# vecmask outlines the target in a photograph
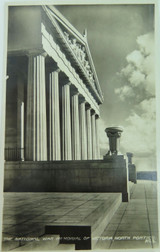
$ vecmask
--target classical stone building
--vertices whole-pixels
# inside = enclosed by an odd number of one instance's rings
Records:
[[[103,102],[103,97],[87,41],[87,35],[85,31],[83,36],[52,6],[16,6],[9,7],[8,36],[7,84],[6,101],[6,116],[5,159],[10,160],[42,161],[49,160],[91,160],[100,158],[98,132],[99,105]]]

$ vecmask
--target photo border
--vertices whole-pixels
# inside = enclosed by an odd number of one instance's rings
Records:
[[[5,98],[6,88],[5,84],[6,80],[5,76],[6,76],[7,37],[8,12],[7,10],[9,5],[39,5],[43,4],[64,5],[72,5],[72,4],[76,5],[80,4],[81,5],[89,5],[94,4],[103,5],[110,4],[114,5],[129,4],[155,4],[155,75],[156,83],[155,81],[156,89],[156,143],[157,165],[157,176],[158,198],[157,196],[158,202],[158,223],[160,229],[160,222],[159,218],[160,214],[160,182],[159,184],[160,178],[160,27],[160,1],[158,0],[97,0],[80,0],[82,1],[76,0],[66,0],[44,1],[34,0],[30,1],[24,0],[19,0],[15,1],[11,0],[0,0],[0,19],[1,17],[0,25],[1,35],[2,35],[0,43],[0,96],[1,94],[0,101],[0,130],[1,134],[0,155],[0,186],[1,184],[0,193],[0,225],[2,229],[2,222],[3,200],[3,195],[4,173],[4,149],[5,115]],[[2,241],[2,230],[1,232],[0,239],[0,244]],[[159,241],[160,239],[160,230],[159,232]],[[119,248],[118,251],[122,251]]]

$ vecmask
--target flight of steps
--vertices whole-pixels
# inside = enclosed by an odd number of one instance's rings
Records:
[[[2,251],[10,251],[8,250],[15,251],[42,251],[63,250],[75,250],[75,245],[73,244],[61,244],[59,243],[60,239],[60,236],[58,235],[50,235],[48,238],[48,235],[44,235],[40,237],[39,236],[38,241],[23,242],[23,243],[18,241],[6,242],[4,242]]]
[[[106,227],[119,207],[122,201],[122,193],[95,193],[93,198],[89,199],[83,204],[76,207],[76,209],[70,212],[55,222],[48,225],[41,226],[35,234],[35,237],[38,237],[38,241],[23,241],[25,240],[17,241],[7,241],[3,242],[2,251],[7,251],[11,250],[16,251],[31,251],[62,250],[81,250],[94,249],[97,242],[96,237],[100,237]],[[73,239],[76,237],[82,238],[79,240]],[[66,237],[72,238],[68,240],[65,240]],[[77,216],[77,219],[74,218]]]
[[[108,197],[109,193],[107,196],[107,201],[104,194],[103,193],[98,195],[97,200],[97,201],[101,200],[102,202],[92,213],[84,217],[83,221],[75,226],[73,221],[73,224],[72,221],[72,216],[68,216],[68,220],[70,223],[70,225],[66,225],[65,223],[58,223],[58,225],[48,225],[47,224],[45,233],[49,234],[47,235],[53,234],[57,234],[57,232],[60,234],[61,242],[67,243],[67,241],[65,241],[65,237],[73,237],[73,241],[72,239],[68,241],[68,243],[75,242],[75,249],[77,250],[81,250],[94,249],[95,245],[96,245],[97,241],[96,237],[100,237],[106,227],[119,207],[122,201],[122,197],[121,193],[110,193],[110,197]],[[79,237],[80,241],[75,239],[75,238]],[[92,207],[90,202],[88,207]],[[95,202],[92,203],[95,204]]]

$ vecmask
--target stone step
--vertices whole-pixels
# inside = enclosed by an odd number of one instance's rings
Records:
[[[3,241],[2,244],[2,251],[7,251],[14,250],[14,249],[19,247],[20,245],[19,241]]]
[[[16,250],[22,251],[21,250],[23,246],[23,250],[33,250],[33,245],[36,250],[45,250],[46,243],[52,250],[56,250],[58,246],[66,244],[73,246],[77,249],[93,249],[97,241],[94,237],[99,237],[102,233],[121,203],[122,199],[121,193],[57,193],[31,194],[17,193],[15,197],[16,202],[21,202],[20,207],[28,214],[23,206],[24,202],[24,195],[28,197],[28,205],[30,205],[30,201],[34,202],[38,198],[38,202],[40,201],[41,207],[37,209],[36,205],[33,205],[36,209],[37,218],[34,214],[34,211],[30,213],[30,221],[27,220],[27,215],[23,217],[23,222],[18,224],[16,222],[17,218],[14,214],[14,204],[10,216],[10,221],[11,223],[4,225],[4,241],[10,234],[12,239],[17,238],[21,240],[16,241],[12,240],[8,241],[3,244],[3,251]],[[48,237],[59,235],[60,239],[60,244],[55,244],[55,240],[45,241],[34,241],[30,242],[20,238],[31,237],[44,237],[44,233]]]
[[[108,224],[119,207],[122,201],[122,197],[121,194],[117,193],[113,193],[108,201],[103,203],[103,205],[98,209],[97,210],[96,215],[94,212],[92,218],[93,216],[93,223],[91,228],[91,232],[92,240],[91,238],[92,244],[92,248],[93,250],[98,240],[93,238],[100,237],[104,230],[107,224]]]
[[[25,243],[25,244],[14,249],[11,250],[14,251],[39,251],[56,250],[57,248],[58,245],[59,247],[59,235],[44,235],[40,237],[39,236],[38,241],[34,241]]]
[[[77,211],[82,212],[82,220],[77,214],[77,223],[75,223],[74,215],[70,214],[64,217],[66,219],[60,219],[56,224],[58,225],[46,225],[46,234],[59,234],[61,238],[61,243],[75,243],[75,248],[79,250],[80,249],[93,249],[97,243],[97,239],[93,239],[96,237],[99,237],[103,232],[106,226],[109,222],[120,205],[122,201],[122,197],[121,193],[104,193],[100,194],[97,194],[94,200],[90,200],[83,206],[78,208]]]
[[[39,241],[37,241],[29,242],[23,245],[24,246],[19,246],[18,243],[16,248],[10,247],[9,251],[10,250],[15,251],[45,251],[62,250],[75,250],[75,244],[59,244],[59,235],[53,235],[47,236],[49,235],[45,235],[41,237],[40,236]],[[6,251],[8,251],[7,250],[3,250]]]
[[[54,249],[57,250],[71,250],[71,251],[75,250],[75,244],[60,244]]]

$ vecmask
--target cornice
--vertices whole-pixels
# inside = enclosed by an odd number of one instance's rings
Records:
[[[52,6],[43,6],[43,10],[45,11],[47,15],[50,19],[58,34],[59,34],[59,38],[61,39],[66,50],[69,50],[69,52],[76,65],[80,68],[81,71],[83,76],[85,76],[85,78],[90,88],[96,97],[97,97],[99,104],[103,103],[103,97],[101,89],[99,83],[97,75],[95,69],[93,61],[91,55],[86,37],[86,36],[83,37],[64,17]],[[69,29],[69,31],[85,48],[87,54],[88,60],[92,70],[95,81],[96,87],[95,87],[87,74],[83,66],[79,60],[78,59],[73,50],[67,41],[66,37],[64,33],[61,28],[57,22],[57,20],[67,29]]]

